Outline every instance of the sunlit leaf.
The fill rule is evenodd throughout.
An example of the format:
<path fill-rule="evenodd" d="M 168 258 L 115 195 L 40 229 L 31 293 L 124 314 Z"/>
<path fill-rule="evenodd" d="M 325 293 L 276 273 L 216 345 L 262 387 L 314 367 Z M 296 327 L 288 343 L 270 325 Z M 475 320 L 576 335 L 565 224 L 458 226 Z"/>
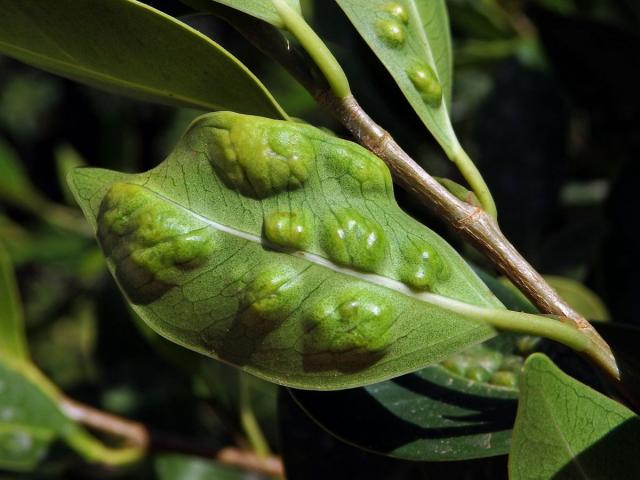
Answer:
<path fill-rule="evenodd" d="M 133 175 L 97 169 L 77 169 L 71 177 L 72 190 L 96 232 L 111 269 L 135 311 L 157 332 L 181 345 L 225 361 L 272 382 L 308 389 L 336 389 L 368 384 L 413 371 L 494 335 L 492 327 L 455 312 L 450 297 L 475 305 L 502 308 L 498 301 L 449 245 L 437 235 L 402 212 L 394 201 L 390 174 L 383 162 L 361 147 L 332 136 L 310 126 L 228 113 L 215 113 L 197 119 L 165 162 L 149 172 Z"/>

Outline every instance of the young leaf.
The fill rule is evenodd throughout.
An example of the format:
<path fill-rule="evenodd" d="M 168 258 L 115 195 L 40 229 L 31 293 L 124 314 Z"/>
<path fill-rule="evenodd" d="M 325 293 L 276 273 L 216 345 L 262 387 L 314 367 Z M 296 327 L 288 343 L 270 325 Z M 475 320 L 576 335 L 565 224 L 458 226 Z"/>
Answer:
<path fill-rule="evenodd" d="M 34 0 L 27 2 L 0 0 L 0 52 L 53 73 L 119 94 L 166 104 L 209 110 L 227 109 L 277 118 L 287 118 L 285 113 L 258 79 L 232 55 L 202 34 L 158 10 L 134 0 L 64 0 L 53 2 L 46 0 Z"/>
<path fill-rule="evenodd" d="M 0 241 L 0 357 L 11 358 L 17 360 L 26 360 L 28 356 L 24 328 L 22 307 L 10 259 L 2 243 Z"/>
<path fill-rule="evenodd" d="M 197 10 L 206 11 L 215 11 L 215 3 L 221 4 L 240 11 L 269 23 L 279 28 L 283 28 L 284 26 L 281 18 L 270 0 L 181 0 L 186 4 Z M 301 9 L 299 0 L 285 0 L 289 6 L 299 13 L 301 13 Z"/>
<path fill-rule="evenodd" d="M 33 469 L 42 459 L 51 444 L 56 440 L 61 440 L 90 462 L 101 462 L 112 465 L 116 465 L 137 460 L 141 454 L 140 450 L 131 448 L 113 449 L 105 446 L 91 436 L 87 432 L 64 413 L 60 405 L 61 396 L 57 390 L 32 364 L 0 358 L 0 468 L 15 471 L 28 471 Z"/>
<path fill-rule="evenodd" d="M 604 396 L 565 374 L 542 354 L 533 354 L 525 364 L 521 384 L 521 393 L 509 462 L 510 478 L 514 480 L 549 478 L 557 479 L 640 478 L 640 463 L 636 455 L 640 447 L 640 419 L 629 410 L 617 402 Z"/>
<path fill-rule="evenodd" d="M 69 178 L 73 193 L 96 232 L 113 274 L 137 313 L 160 334 L 184 346 L 235 365 L 269 381 L 304 389 L 338 389 L 368 384 L 413 371 L 494 335 L 494 329 L 458 310 L 459 305 L 492 307 L 492 313 L 503 307 L 452 248 L 438 236 L 402 212 L 395 202 L 390 174 L 383 162 L 362 147 L 329 135 L 314 127 L 225 112 L 205 115 L 194 122 L 172 154 L 162 164 L 149 172 L 133 175 L 97 169 L 76 169 Z"/>
<path fill-rule="evenodd" d="M 409 0 L 403 2 L 384 0 L 336 0 L 360 34 L 390 73 L 407 99 L 423 122 L 451 158 L 461 148 L 452 127 L 448 110 L 451 95 L 452 81 L 452 59 L 448 17 L 444 0 L 423 1 Z"/>

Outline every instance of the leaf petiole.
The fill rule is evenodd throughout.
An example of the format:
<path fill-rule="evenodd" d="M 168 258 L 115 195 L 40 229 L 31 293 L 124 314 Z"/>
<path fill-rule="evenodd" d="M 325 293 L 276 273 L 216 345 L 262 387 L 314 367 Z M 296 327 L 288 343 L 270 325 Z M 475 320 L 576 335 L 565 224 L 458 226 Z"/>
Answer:
<path fill-rule="evenodd" d="M 350 95 L 350 87 L 346 75 L 336 59 L 324 43 L 310 26 L 306 22 L 302 16 L 292 8 L 283 0 L 271 0 L 275 8 L 280 16 L 285 27 L 289 32 L 295 36 L 310 56 L 325 77 L 333 93 L 339 98 L 345 98 Z"/>
<path fill-rule="evenodd" d="M 478 199 L 482 207 L 489 215 L 495 219 L 497 218 L 497 209 L 493 198 L 487 185 L 478 169 L 465 151 L 459 147 L 451 152 L 447 152 L 449 157 L 454 163 L 463 176 Z"/>

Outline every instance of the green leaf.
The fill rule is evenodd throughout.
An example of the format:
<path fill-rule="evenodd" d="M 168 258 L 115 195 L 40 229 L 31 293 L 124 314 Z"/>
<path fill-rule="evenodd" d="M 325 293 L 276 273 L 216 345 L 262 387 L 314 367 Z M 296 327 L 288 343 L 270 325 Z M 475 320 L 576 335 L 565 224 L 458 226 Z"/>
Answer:
<path fill-rule="evenodd" d="M 450 461 L 489 457 L 508 453 L 511 439 L 511 431 L 515 417 L 518 392 L 516 386 L 502 386 L 490 383 L 509 377 L 513 382 L 517 377 L 523 360 L 514 354 L 517 335 L 502 334 L 481 345 L 476 345 L 446 360 L 440 365 L 432 365 L 414 373 L 366 387 L 335 392 L 314 392 L 289 389 L 291 394 L 302 408 L 323 428 L 342 440 L 357 447 L 395 458 L 422 461 Z M 469 374 L 481 367 L 490 372 L 486 379 L 473 381 L 465 377 L 458 360 L 462 361 Z M 386 432 L 382 437 L 374 432 Z"/>
<path fill-rule="evenodd" d="M 373 452 L 396 458 L 424 461 L 441 461 L 480 458 L 508 453 L 517 402 L 517 394 L 514 390 L 489 386 L 483 383 L 466 381 L 455 377 L 439 366 L 430 366 L 412 374 L 361 388 L 330 392 L 319 392 L 291 390 L 292 395 L 303 409 L 322 427 L 345 442 Z"/>
<path fill-rule="evenodd" d="M 242 480 L 248 478 L 243 472 L 236 469 L 199 458 L 178 454 L 166 454 L 156 457 L 154 465 L 158 480 L 174 480 L 178 479 L 193 480 Z"/>
<path fill-rule="evenodd" d="M 448 18 L 445 0 L 424 1 L 410 0 L 402 2 L 383 0 L 336 0 L 360 34 L 390 73 L 409 102 L 423 122 L 450 157 L 455 156 L 461 148 L 451 125 L 448 108 L 450 103 L 452 83 L 452 57 Z"/>
<path fill-rule="evenodd" d="M 215 11 L 215 4 L 221 4 L 240 11 L 269 23 L 279 28 L 284 28 L 281 18 L 270 0 L 181 0 L 186 4 L 197 10 L 206 11 Z M 301 13 L 301 8 L 299 0 L 285 0 L 289 6 L 299 13 Z"/>
<path fill-rule="evenodd" d="M 545 280 L 558 292 L 561 297 L 569 303 L 569 305 L 586 318 L 593 320 L 605 321 L 610 319 L 609 313 L 606 307 L 600 298 L 592 291 L 582 284 L 572 279 L 563 277 L 553 276 L 544 276 Z"/>
<path fill-rule="evenodd" d="M 28 355 L 24 329 L 24 321 L 21 303 L 11 262 L 9 257 L 2 243 L 0 241 L 0 357 L 11 358 L 17 360 L 28 360 Z"/>
<path fill-rule="evenodd" d="M 521 385 L 521 393 L 509 462 L 510 480 L 551 479 L 640 478 L 640 463 L 636 455 L 640 448 L 640 419 L 629 410 L 617 402 L 608 398 L 565 374 L 542 354 L 533 354 L 525 364 Z"/>
<path fill-rule="evenodd" d="M 192 125 L 169 158 L 150 172 L 133 175 L 98 169 L 76 169 L 70 177 L 71 189 L 97 234 L 111 270 L 135 310 L 155 331 L 183 346 L 240 367 L 250 373 L 276 383 L 306 389 L 339 389 L 369 384 L 413 371 L 496 334 L 487 324 L 455 312 L 457 305 L 503 307 L 446 241 L 402 212 L 395 202 L 390 173 L 382 161 L 358 145 L 333 137 L 311 126 L 222 112 L 201 117 Z"/>
<path fill-rule="evenodd" d="M 56 440 L 61 440 L 90 462 L 102 462 L 113 465 L 134 461 L 138 459 L 141 452 L 136 449 L 112 449 L 104 446 L 64 413 L 60 403 L 61 395 L 57 390 L 32 364 L 0 358 L 0 468 L 15 471 L 27 471 L 33 469 L 42 459 L 51 444 Z"/>
<path fill-rule="evenodd" d="M 232 55 L 202 34 L 154 8 L 133 0 L 64 0 L 53 2 L 46 0 L 34 0 L 27 2 L 0 0 L 0 52 L 53 73 L 119 94 L 166 104 L 210 110 L 226 109 L 278 118 L 286 118 L 286 114 L 256 77 Z"/>

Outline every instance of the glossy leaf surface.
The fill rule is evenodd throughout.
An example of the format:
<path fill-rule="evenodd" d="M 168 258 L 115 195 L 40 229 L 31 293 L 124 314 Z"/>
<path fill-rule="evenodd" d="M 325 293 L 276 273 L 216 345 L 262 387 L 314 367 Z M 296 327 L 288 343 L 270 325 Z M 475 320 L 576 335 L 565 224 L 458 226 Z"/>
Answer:
<path fill-rule="evenodd" d="M 281 29 L 284 25 L 277 11 L 270 0 L 183 0 L 183 2 L 192 7 L 199 10 L 207 11 L 211 10 L 215 11 L 215 3 L 221 4 L 240 11 L 265 21 Z M 301 13 L 301 9 L 299 0 L 285 0 L 291 8 Z"/>
<path fill-rule="evenodd" d="M 525 364 L 521 385 L 521 394 L 509 462 L 510 478 L 516 480 L 548 478 L 562 479 L 625 478 L 640 478 L 640 465 L 636 453 L 640 447 L 640 419 L 629 410 L 617 402 L 599 393 L 565 374 L 543 354 L 533 354 Z"/>
<path fill-rule="evenodd" d="M 364 149 L 310 126 L 222 112 L 201 117 L 193 124 L 168 159 L 150 172 L 132 175 L 97 169 L 76 169 L 69 180 L 77 200 L 95 229 L 112 271 L 137 313 L 159 333 L 179 344 L 233 364 L 269 381 L 305 389 L 337 389 L 369 384 L 413 371 L 494 335 L 492 328 L 451 311 L 448 300 L 452 297 L 474 305 L 502 308 L 498 301 L 457 254 L 441 238 L 403 213 L 395 202 L 390 174 L 383 162 Z"/>
<path fill-rule="evenodd" d="M 426 126 L 449 155 L 459 150 L 460 146 L 452 127 L 447 106 L 450 102 L 452 81 L 452 59 L 448 17 L 444 0 L 424 1 L 411 0 L 401 1 L 375 0 L 336 0 L 360 34 L 387 69 L 413 108 Z"/>
<path fill-rule="evenodd" d="M 158 10 L 134 0 L 97 0 L 89 2 L 81 0 L 15 2 L 11 0 L 0 0 L 0 53 L 4 54 L 59 75 L 119 94 L 149 101 L 210 111 L 225 109 L 283 119 L 286 115 L 258 79 L 232 55 L 202 34 Z"/>

